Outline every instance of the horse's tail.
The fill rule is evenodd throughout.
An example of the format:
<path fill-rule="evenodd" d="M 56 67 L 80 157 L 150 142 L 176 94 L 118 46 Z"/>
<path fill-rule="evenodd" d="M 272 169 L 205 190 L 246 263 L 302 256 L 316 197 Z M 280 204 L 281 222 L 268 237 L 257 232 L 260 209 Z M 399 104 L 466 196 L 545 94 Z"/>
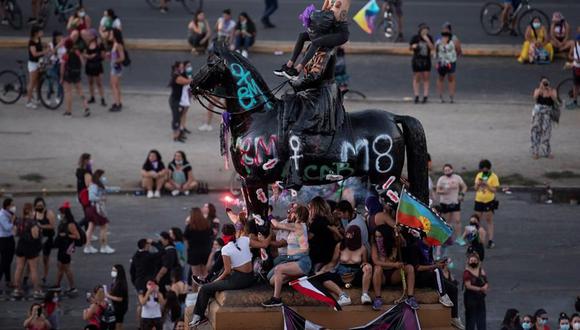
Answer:
<path fill-rule="evenodd" d="M 395 115 L 395 122 L 402 125 L 406 149 L 407 163 L 407 168 L 410 185 L 409 191 L 418 199 L 428 204 L 429 200 L 428 175 L 428 160 L 426 139 L 423 127 L 419 120 L 413 117 Z"/>

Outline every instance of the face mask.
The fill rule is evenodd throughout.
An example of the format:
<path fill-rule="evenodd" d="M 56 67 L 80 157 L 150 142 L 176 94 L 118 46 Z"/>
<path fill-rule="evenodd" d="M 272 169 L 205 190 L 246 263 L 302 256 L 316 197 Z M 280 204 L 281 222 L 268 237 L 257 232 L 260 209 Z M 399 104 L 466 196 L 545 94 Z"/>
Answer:
<path fill-rule="evenodd" d="M 532 25 L 534 29 L 539 29 L 541 27 L 541 23 L 536 22 L 535 21 Z"/>
<path fill-rule="evenodd" d="M 116 278 L 117 276 L 117 271 L 113 271 L 115 270 L 111 271 L 111 276 L 112 278 Z"/>
<path fill-rule="evenodd" d="M 177 165 L 181 166 L 183 163 L 183 161 L 181 160 L 177 160 L 175 161 L 176 165 Z"/>
<path fill-rule="evenodd" d="M 16 206 L 13 206 L 8 209 L 12 214 L 15 214 L 17 209 L 16 210 Z"/>
<path fill-rule="evenodd" d="M 52 301 L 53 303 L 57 303 L 58 301 L 59 300 L 57 296 L 53 297 Z"/>
<path fill-rule="evenodd" d="M 107 178 L 103 176 L 100 180 L 103 185 L 106 185 L 107 183 Z"/>
<path fill-rule="evenodd" d="M 522 328 L 522 329 L 526 330 L 531 329 L 531 323 L 529 322 L 525 322 L 521 324 Z"/>
<path fill-rule="evenodd" d="M 60 221 L 62 221 L 63 220 L 63 216 L 60 214 L 57 215 L 57 220 Z"/>
<path fill-rule="evenodd" d="M 469 263 L 469 266 L 473 268 L 477 267 L 479 264 L 478 262 L 472 262 L 474 263 Z"/>
<path fill-rule="evenodd" d="M 81 18 L 85 16 L 87 14 L 83 11 L 82 11 L 78 13 L 79 17 L 81 17 Z"/>
<path fill-rule="evenodd" d="M 573 329 L 576 330 L 580 330 L 580 322 L 575 322 L 573 325 Z"/>
<path fill-rule="evenodd" d="M 345 228 L 346 228 L 348 224 L 348 219 L 341 219 L 341 223 L 344 229 Z"/>
<path fill-rule="evenodd" d="M 562 324 L 559 329 L 562 330 L 568 330 L 570 329 L 570 325 L 568 324 Z"/>
<path fill-rule="evenodd" d="M 541 319 L 538 321 L 540 325 L 545 325 L 547 322 L 547 320 L 543 319 Z"/>
<path fill-rule="evenodd" d="M 187 67 L 186 67 L 185 71 L 187 75 L 191 75 L 193 72 L 193 68 L 189 66 Z"/>
<path fill-rule="evenodd" d="M 37 207 L 34 209 L 38 212 L 40 212 L 44 211 L 44 207 L 40 206 L 41 207 Z"/>
<path fill-rule="evenodd" d="M 444 174 L 448 177 L 451 177 L 453 174 L 453 172 L 452 172 L 448 174 Z"/>

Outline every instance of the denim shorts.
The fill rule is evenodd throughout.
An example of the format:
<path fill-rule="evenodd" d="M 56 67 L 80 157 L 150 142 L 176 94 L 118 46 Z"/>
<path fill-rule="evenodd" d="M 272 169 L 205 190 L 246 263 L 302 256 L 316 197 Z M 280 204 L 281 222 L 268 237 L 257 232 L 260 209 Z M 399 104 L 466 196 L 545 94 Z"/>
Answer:
<path fill-rule="evenodd" d="M 312 267 L 312 263 L 310 258 L 308 254 L 297 254 L 295 255 L 288 255 L 278 256 L 275 260 L 276 266 L 287 263 L 292 262 L 297 262 L 299 267 L 303 273 L 303 274 L 308 275 L 310 272 Z M 270 270 L 267 276 L 268 280 L 272 278 L 274 274 L 275 267 L 271 270 Z"/>

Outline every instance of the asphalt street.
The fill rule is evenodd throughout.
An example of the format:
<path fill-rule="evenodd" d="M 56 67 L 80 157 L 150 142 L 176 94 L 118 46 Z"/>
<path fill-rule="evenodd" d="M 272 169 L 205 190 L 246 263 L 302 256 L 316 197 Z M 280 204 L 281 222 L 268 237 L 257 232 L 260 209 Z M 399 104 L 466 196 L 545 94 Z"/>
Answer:
<path fill-rule="evenodd" d="M 457 69 L 457 101 L 483 100 L 501 102 L 508 101 L 531 102 L 531 94 L 541 76 L 549 76 L 554 86 L 561 80 L 571 76 L 570 71 L 563 69 L 564 62 L 560 59 L 549 65 L 521 65 L 513 58 L 477 58 L 469 57 L 459 59 Z M 392 99 L 400 99 L 412 96 L 411 73 L 411 58 L 406 56 L 368 55 L 347 55 L 347 71 L 351 78 L 349 88 L 365 93 L 368 97 Z M 132 66 L 123 72 L 123 89 L 151 92 L 169 92 L 168 83 L 170 76 L 170 67 L 175 60 L 192 60 L 195 72 L 206 62 L 206 56 L 193 56 L 186 52 L 167 52 L 137 51 L 131 52 Z M 272 89 L 283 81 L 270 73 L 286 61 L 288 54 L 280 56 L 260 54 L 251 55 L 250 60 L 266 80 Z M 0 52 L 0 71 L 14 66 L 16 59 L 25 59 L 26 49 L 6 49 Z M 435 72 L 431 74 L 431 99 L 438 102 L 435 86 Z M 105 70 L 107 76 L 109 70 Z"/>
<path fill-rule="evenodd" d="M 506 35 L 498 36 L 489 36 L 484 33 L 480 25 L 479 14 L 485 1 L 475 0 L 403 0 L 404 30 L 407 42 L 419 24 L 425 22 L 436 32 L 444 22 L 449 21 L 453 24 L 455 31 L 465 43 L 518 43 L 520 39 Z M 126 37 L 139 38 L 185 38 L 187 34 L 187 24 L 191 17 L 177 1 L 171 1 L 168 14 L 162 14 L 148 6 L 145 0 L 85 0 L 84 4 L 93 21 L 97 25 L 105 8 L 114 8 L 121 19 Z M 279 10 L 272 16 L 272 22 L 278 26 L 274 29 L 264 30 L 259 23 L 258 38 L 264 40 L 294 40 L 298 32 L 303 31 L 297 16 L 306 6 L 313 3 L 320 7 L 322 1 L 306 0 L 279 0 Z M 213 24 L 224 8 L 230 8 L 235 16 L 245 10 L 258 23 L 264 9 L 264 0 L 204 0 L 204 9 L 209 20 Z M 552 11 L 562 11 L 573 26 L 580 24 L 580 3 L 575 0 L 531 0 L 533 6 L 541 9 L 551 16 Z M 371 41 L 378 40 L 376 36 L 369 36 L 352 23 L 350 28 L 352 41 Z M 15 31 L 3 25 L 0 29 L 0 35 L 20 36 L 27 35 L 26 31 Z M 55 17 L 51 17 L 46 31 L 57 29 L 64 30 L 64 24 L 58 22 Z M 368 0 L 353 0 L 350 14 L 351 18 Z M 30 12 L 30 1 L 19 1 L 27 18 Z"/>
<path fill-rule="evenodd" d="M 548 205 L 532 203 L 528 194 L 499 195 L 500 207 L 496 217 L 496 249 L 486 251 L 484 267 L 488 273 L 491 288 L 487 298 L 488 328 L 497 329 L 506 309 L 513 307 L 518 309 L 522 315 L 533 312 L 540 307 L 546 308 L 550 317 L 549 325 L 554 327 L 558 313 L 563 311 L 570 314 L 573 310 L 574 297 L 579 294 L 580 280 L 580 266 L 576 261 L 580 256 L 580 242 L 577 238 L 578 218 L 578 206 L 559 204 Z M 81 318 L 82 309 L 87 307 L 84 293 L 98 284 L 110 283 L 110 266 L 119 263 L 129 267 L 129 260 L 136 249 L 137 240 L 145 237 L 156 238 L 156 234 L 173 226 L 182 227 L 188 208 L 211 201 L 217 205 L 219 218 L 224 219 L 224 206 L 220 199 L 224 196 L 217 194 L 175 198 L 167 197 L 157 200 L 148 200 L 144 197 L 124 196 L 109 196 L 110 230 L 110 244 L 118 251 L 112 255 L 84 255 L 78 250 L 73 257 L 73 266 L 80 293 L 75 299 L 63 299 L 62 306 L 64 313 L 62 329 L 79 329 L 83 322 Z M 0 328 L 4 330 L 20 329 L 26 310 L 30 305 L 31 301 L 0 301 Z M 456 246 L 450 249 L 455 266 L 453 273 L 460 281 L 464 262 L 464 249 Z M 129 310 L 126 319 L 126 329 L 135 329 L 135 295 L 131 292 Z M 48 207 L 55 208 L 66 199 L 74 201 L 74 196 L 47 197 Z M 463 220 L 464 225 L 471 210 L 473 194 L 469 193 L 464 207 Z M 21 208 L 23 203 L 33 198 L 17 198 L 17 207 Z M 275 213 L 283 213 L 286 209 L 280 204 L 275 204 Z M 55 269 L 52 265 L 49 282 L 54 281 Z M 78 216 L 80 211 L 74 202 L 74 213 Z M 460 313 L 463 319 L 463 308 L 461 303 Z"/>

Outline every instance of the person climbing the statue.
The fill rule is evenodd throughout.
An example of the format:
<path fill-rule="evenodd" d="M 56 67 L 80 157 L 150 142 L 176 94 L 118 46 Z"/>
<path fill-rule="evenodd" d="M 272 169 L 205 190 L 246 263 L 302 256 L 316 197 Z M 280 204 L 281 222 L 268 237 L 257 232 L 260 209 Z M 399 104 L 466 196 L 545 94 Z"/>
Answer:
<path fill-rule="evenodd" d="M 351 0 L 325 0 L 321 10 L 319 11 L 315 10 L 312 5 L 308 7 L 300 17 L 303 21 L 304 26 L 307 27 L 307 31 L 300 33 L 296 42 L 291 59 L 279 69 L 274 71 L 274 75 L 287 78 L 294 81 L 298 79 L 300 73 L 320 48 L 326 48 L 330 49 L 342 45 L 348 41 L 349 37 L 348 22 L 348 12 L 351 4 Z M 302 50 L 306 41 L 310 41 L 311 45 L 304 55 L 301 62 L 296 65 L 296 61 Z"/>

